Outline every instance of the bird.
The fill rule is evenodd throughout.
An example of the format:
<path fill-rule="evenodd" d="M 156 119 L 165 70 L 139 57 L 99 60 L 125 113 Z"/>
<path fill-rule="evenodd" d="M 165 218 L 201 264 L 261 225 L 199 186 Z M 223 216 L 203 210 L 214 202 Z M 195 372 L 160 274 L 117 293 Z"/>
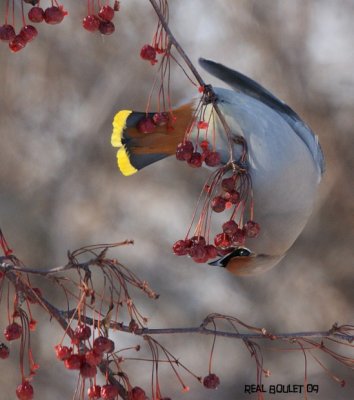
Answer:
<path fill-rule="evenodd" d="M 230 87 L 213 87 L 214 100 L 205 106 L 204 112 L 205 120 L 212 121 L 214 128 L 213 138 L 215 151 L 220 155 L 221 166 L 230 163 L 230 140 L 225 133 L 223 125 L 213 112 L 213 104 L 217 105 L 231 131 L 232 147 L 232 157 L 241 160 L 244 148 L 237 138 L 242 138 L 247 146 L 246 167 L 252 183 L 252 196 L 255 206 L 257 221 L 261 229 L 257 238 L 228 250 L 227 254 L 218 254 L 209 265 L 224 268 L 233 274 L 239 276 L 252 275 L 269 270 L 281 261 L 300 234 L 311 214 L 316 199 L 317 189 L 325 169 L 324 155 L 317 136 L 305 122 L 285 103 L 257 82 L 243 74 L 214 61 L 200 58 L 199 63 L 206 71 Z M 117 165 L 123 175 L 129 176 L 150 165 L 176 153 L 176 148 L 183 140 L 197 108 L 198 100 L 193 98 L 172 111 L 175 118 L 172 130 L 167 129 L 165 124 L 152 119 L 161 114 L 121 110 L 114 116 L 111 140 L 112 147 L 117 147 Z M 199 134 L 197 127 L 193 126 L 188 138 L 195 144 Z"/>

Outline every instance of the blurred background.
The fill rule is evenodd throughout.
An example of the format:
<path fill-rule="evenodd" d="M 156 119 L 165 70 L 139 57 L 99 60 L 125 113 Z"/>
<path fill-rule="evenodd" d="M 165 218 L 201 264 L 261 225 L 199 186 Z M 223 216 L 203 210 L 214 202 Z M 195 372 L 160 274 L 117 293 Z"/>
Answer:
<path fill-rule="evenodd" d="M 251 278 L 237 278 L 224 271 L 173 256 L 170 245 L 185 235 L 199 193 L 207 173 L 193 170 L 171 158 L 160 162 L 129 178 L 124 177 L 117 171 L 115 151 L 110 144 L 112 118 L 118 109 L 144 110 L 156 69 L 139 57 L 140 47 L 151 40 L 157 21 L 147 0 L 121 0 L 121 12 L 115 16 L 116 32 L 108 38 L 82 30 L 81 21 L 86 12 L 86 1 L 62 1 L 70 15 L 58 26 L 39 24 L 39 37 L 18 54 L 12 54 L 5 43 L 0 43 L 0 132 L 1 144 L 0 181 L 0 219 L 3 232 L 18 257 L 29 266 L 43 268 L 65 263 L 67 251 L 86 245 L 134 239 L 136 245 L 117 249 L 111 253 L 153 287 L 161 295 L 158 301 L 147 300 L 136 293 L 136 304 L 149 320 L 149 327 L 176 327 L 197 326 L 208 313 L 217 312 L 237 317 L 249 324 L 277 332 L 327 330 L 334 323 L 353 323 L 354 189 L 353 179 L 354 163 L 354 52 L 354 2 L 350 0 L 301 0 L 297 1 L 265 0 L 186 0 L 170 1 L 170 27 L 194 63 L 200 56 L 220 62 L 255 79 L 289 104 L 318 134 L 326 159 L 326 172 L 320 188 L 315 209 L 304 231 L 283 261 L 270 272 Z M 217 339 L 212 368 L 221 380 L 218 391 L 207 391 L 189 376 L 181 373 L 191 391 L 183 394 L 170 369 L 161 368 L 161 385 L 164 395 L 176 399 L 255 399 L 256 395 L 244 394 L 244 384 L 256 384 L 255 363 L 240 340 Z M 77 377 L 54 360 L 53 346 L 62 338 L 62 332 L 55 322 L 37 315 L 40 329 L 31 337 L 37 360 L 41 367 L 34 382 L 37 399 L 71 399 Z M 199 376 L 207 375 L 212 338 L 193 335 L 172 335 L 157 338 L 176 356 Z M 354 396 L 354 374 L 328 358 L 319 356 L 326 366 L 348 382 L 343 389 L 309 358 L 308 382 L 320 386 L 319 395 L 309 395 L 310 399 L 348 399 Z M 265 368 L 272 372 L 265 384 L 303 384 L 305 360 L 300 352 L 281 352 L 264 349 Z M 1 399 L 12 399 L 20 377 L 17 357 L 1 363 Z M 198 94 L 178 69 L 174 67 L 171 82 L 172 100 L 175 105 Z M 127 362 L 126 369 L 134 384 L 149 388 L 150 364 Z M 122 333 L 116 346 L 141 342 Z M 301 399 L 301 394 L 265 396 L 270 399 Z M 53 290 L 38 278 L 37 282 L 47 296 Z M 207 82 L 223 85 L 200 71 Z M 3 303 L 1 326 L 5 327 L 6 311 Z M 2 20 L 6 2 L 1 2 Z"/>

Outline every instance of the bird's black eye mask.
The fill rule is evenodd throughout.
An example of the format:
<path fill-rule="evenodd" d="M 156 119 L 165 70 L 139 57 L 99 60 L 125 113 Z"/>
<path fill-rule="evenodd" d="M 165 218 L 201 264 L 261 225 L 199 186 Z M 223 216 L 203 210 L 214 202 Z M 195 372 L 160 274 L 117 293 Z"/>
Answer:
<path fill-rule="evenodd" d="M 226 267 L 229 261 L 234 258 L 237 257 L 247 257 L 251 255 L 251 253 L 248 249 L 244 248 L 238 248 L 220 260 L 219 261 L 219 265 L 222 267 Z"/>

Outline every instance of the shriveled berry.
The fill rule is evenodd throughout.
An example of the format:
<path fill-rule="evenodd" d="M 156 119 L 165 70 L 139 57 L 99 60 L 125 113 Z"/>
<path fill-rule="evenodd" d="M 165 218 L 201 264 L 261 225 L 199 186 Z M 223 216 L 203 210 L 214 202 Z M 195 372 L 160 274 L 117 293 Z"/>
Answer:
<path fill-rule="evenodd" d="M 192 237 L 191 237 L 190 241 L 195 244 L 197 244 L 206 245 L 206 241 L 204 237 L 205 236 L 197 235 Z"/>
<path fill-rule="evenodd" d="M 168 124 L 169 120 L 169 114 L 166 112 L 163 112 L 159 113 L 155 113 L 153 116 L 153 122 L 158 126 L 164 126 Z"/>
<path fill-rule="evenodd" d="M 96 366 L 88 364 L 89 363 L 84 362 L 83 364 L 82 362 L 80 369 L 80 373 L 83 378 L 91 378 L 95 377 L 97 373 L 97 369 Z"/>
<path fill-rule="evenodd" d="M 34 396 L 34 391 L 32 386 L 28 381 L 24 381 L 23 383 L 17 386 L 16 391 L 17 398 L 20 400 L 32 400 Z"/>
<path fill-rule="evenodd" d="M 211 202 L 211 207 L 213 211 L 219 213 L 225 210 L 226 201 L 221 196 L 217 196 L 213 198 Z"/>
<path fill-rule="evenodd" d="M 43 21 L 44 19 L 44 14 L 45 16 L 44 10 L 40 7 L 33 7 L 29 10 L 28 15 L 28 17 L 31 22 L 35 23 L 39 23 Z"/>
<path fill-rule="evenodd" d="M 65 358 L 64 364 L 67 369 L 72 370 L 79 370 L 82 364 L 82 357 L 78 354 L 71 354 L 66 360 Z"/>
<path fill-rule="evenodd" d="M 151 45 L 147 44 L 143 46 L 140 52 L 140 55 L 142 59 L 149 61 L 153 65 L 157 62 L 156 55 L 156 50 Z"/>
<path fill-rule="evenodd" d="M 226 248 L 230 246 L 231 242 L 230 237 L 228 234 L 224 233 L 220 233 L 216 235 L 214 239 L 214 243 L 216 247 Z"/>
<path fill-rule="evenodd" d="M 10 41 L 14 39 L 16 35 L 15 31 L 12 25 L 7 24 L 3 24 L 5 25 L 0 26 L 0 40 L 5 41 Z"/>
<path fill-rule="evenodd" d="M 91 334 L 91 328 L 87 325 L 83 324 L 79 324 L 76 328 L 74 332 L 74 334 L 75 338 L 81 341 L 82 340 L 86 340 L 90 338 Z"/>
<path fill-rule="evenodd" d="M 248 238 L 253 238 L 257 237 L 260 231 L 260 225 L 254 221 L 249 220 L 245 225 L 244 228 L 245 233 Z"/>
<path fill-rule="evenodd" d="M 119 392 L 117 387 L 113 385 L 109 384 L 107 384 L 101 387 L 101 395 L 102 399 L 109 400 L 113 400 L 118 396 Z"/>
<path fill-rule="evenodd" d="M 113 22 L 109 21 L 100 21 L 99 28 L 100 33 L 104 35 L 111 35 L 115 30 L 115 26 Z"/>
<path fill-rule="evenodd" d="M 100 10 L 98 14 L 98 16 L 102 19 L 107 21 L 111 21 L 113 19 L 114 15 L 114 10 L 112 7 L 108 5 L 104 5 Z"/>
<path fill-rule="evenodd" d="M 135 333 L 139 328 L 139 326 L 137 322 L 133 319 L 132 318 L 129 324 L 128 328 L 130 332 Z"/>
<path fill-rule="evenodd" d="M 20 32 L 19 35 L 27 42 L 29 42 L 35 39 L 35 38 L 38 34 L 38 32 L 36 28 L 34 26 L 30 25 L 26 25 L 22 27 Z"/>
<path fill-rule="evenodd" d="M 10 352 L 8 346 L 7 347 L 4 343 L 0 343 L 0 359 L 7 359 L 9 356 Z"/>
<path fill-rule="evenodd" d="M 99 28 L 100 22 L 99 18 L 95 15 L 89 15 L 85 17 L 82 22 L 83 28 L 91 32 L 97 31 Z"/>
<path fill-rule="evenodd" d="M 91 349 L 93 350 L 88 350 L 85 354 L 85 361 L 90 365 L 95 366 L 99 365 L 102 360 L 103 356 L 103 353 L 97 353 L 95 350 Z"/>
<path fill-rule="evenodd" d="M 231 190 L 233 191 L 226 191 L 223 195 L 222 197 L 228 202 L 229 202 L 232 204 L 238 204 L 240 199 L 240 193 L 235 190 Z"/>
<path fill-rule="evenodd" d="M 108 338 L 103 336 L 100 336 L 96 338 L 93 343 L 93 348 L 96 353 L 105 353 L 112 352 L 114 349 L 114 342 Z"/>
<path fill-rule="evenodd" d="M 141 388 L 137 386 L 133 388 L 131 392 L 131 400 L 144 400 L 146 399 L 146 395 L 145 391 Z"/>
<path fill-rule="evenodd" d="M 88 398 L 90 399 L 97 400 L 101 398 L 101 386 L 99 385 L 93 385 L 88 388 Z"/>
<path fill-rule="evenodd" d="M 220 164 L 221 162 L 221 158 L 219 152 L 213 151 L 214 152 L 209 152 L 208 154 L 205 158 L 205 163 L 207 166 L 214 167 Z"/>
<path fill-rule="evenodd" d="M 210 259 L 217 257 L 218 253 L 217 250 L 214 245 L 208 244 L 210 245 L 206 245 L 205 248 L 205 249 L 209 260 Z"/>
<path fill-rule="evenodd" d="M 233 220 L 230 220 L 226 222 L 222 225 L 223 232 L 228 234 L 231 235 L 235 234 L 236 233 L 238 228 L 238 224 Z"/>
<path fill-rule="evenodd" d="M 235 176 L 233 176 L 231 177 L 222 179 L 221 184 L 221 185 L 224 190 L 229 192 L 234 190 L 235 188 L 236 179 Z"/>
<path fill-rule="evenodd" d="M 56 347 L 55 345 L 55 350 L 56 356 L 59 360 L 63 361 L 67 359 L 71 356 L 72 352 L 72 348 L 66 347 L 68 346 L 57 345 Z"/>
<path fill-rule="evenodd" d="M 51 6 L 53 7 L 48 7 L 44 12 L 44 19 L 46 23 L 51 24 L 58 24 L 62 22 L 64 18 L 68 13 L 63 8 L 63 6 Z"/>
<path fill-rule="evenodd" d="M 237 230 L 231 237 L 232 244 L 236 246 L 241 246 L 245 244 L 246 239 L 244 231 L 241 229 L 237 229 Z"/>
<path fill-rule="evenodd" d="M 120 9 L 120 4 L 118 0 L 115 0 L 114 3 L 114 4 L 113 8 L 115 12 L 118 12 Z"/>
<path fill-rule="evenodd" d="M 22 333 L 22 326 L 15 322 L 11 323 L 13 324 L 10 324 L 5 328 L 4 333 L 5 338 L 9 341 L 15 340 L 21 337 Z"/>
<path fill-rule="evenodd" d="M 194 168 L 198 168 L 202 166 L 202 158 L 201 153 L 197 152 L 193 152 L 190 159 L 187 161 L 190 166 Z"/>
<path fill-rule="evenodd" d="M 199 262 L 202 263 L 207 261 L 208 257 L 207 252 L 205 248 L 205 245 L 199 244 L 194 244 L 191 248 L 189 253 L 195 262 Z"/>
<path fill-rule="evenodd" d="M 152 133 L 156 130 L 156 126 L 154 123 L 152 118 L 148 116 L 144 117 L 138 122 L 137 127 L 138 131 L 142 133 Z"/>
<path fill-rule="evenodd" d="M 194 149 L 193 143 L 190 141 L 185 141 L 178 144 L 176 150 L 176 158 L 181 161 L 188 161 L 191 159 Z"/>
<path fill-rule="evenodd" d="M 185 240 L 179 240 L 173 244 L 173 251 L 175 255 L 180 256 L 186 255 L 190 253 L 189 252 L 191 244 L 189 241 Z"/>
<path fill-rule="evenodd" d="M 220 380 L 218 376 L 212 373 L 203 378 L 203 386 L 209 389 L 216 389 L 220 384 Z"/>

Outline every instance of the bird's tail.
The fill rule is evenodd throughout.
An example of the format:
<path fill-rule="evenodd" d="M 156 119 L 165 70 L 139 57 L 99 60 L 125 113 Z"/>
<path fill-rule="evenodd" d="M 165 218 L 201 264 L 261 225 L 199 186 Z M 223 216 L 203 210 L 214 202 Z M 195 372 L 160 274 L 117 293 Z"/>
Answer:
<path fill-rule="evenodd" d="M 193 105 L 189 102 L 168 114 L 147 113 L 128 110 L 119 111 L 115 116 L 113 122 L 113 132 L 111 138 L 111 145 L 118 148 L 117 155 L 117 164 L 119 169 L 123 175 L 128 176 L 153 163 L 171 155 L 175 154 L 177 144 L 183 140 L 186 130 L 191 122 L 193 114 Z"/>

